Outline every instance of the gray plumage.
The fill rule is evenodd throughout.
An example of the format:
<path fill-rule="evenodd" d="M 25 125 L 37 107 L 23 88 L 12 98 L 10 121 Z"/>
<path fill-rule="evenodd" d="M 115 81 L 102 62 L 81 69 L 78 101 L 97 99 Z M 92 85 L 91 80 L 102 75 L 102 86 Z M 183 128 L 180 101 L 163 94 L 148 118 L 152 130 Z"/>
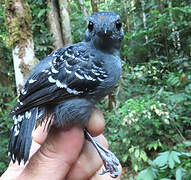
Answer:
<path fill-rule="evenodd" d="M 27 161 L 29 154 L 32 139 L 31 135 L 37 120 L 42 119 L 46 116 L 52 116 L 54 120 L 52 126 L 59 128 L 66 128 L 79 123 L 84 129 L 87 124 L 95 104 L 101 99 L 110 93 L 119 79 L 122 71 L 121 64 L 121 60 L 119 54 L 120 47 L 124 34 L 120 21 L 119 15 L 111 12 L 100 12 L 92 15 L 89 19 L 89 24 L 85 34 L 84 41 L 76 44 L 66 46 L 53 52 L 44 59 L 39 62 L 29 75 L 20 93 L 17 104 L 10 113 L 13 117 L 14 121 L 9 147 L 9 152 L 13 163 L 17 160 L 20 164 L 21 160 Z"/>

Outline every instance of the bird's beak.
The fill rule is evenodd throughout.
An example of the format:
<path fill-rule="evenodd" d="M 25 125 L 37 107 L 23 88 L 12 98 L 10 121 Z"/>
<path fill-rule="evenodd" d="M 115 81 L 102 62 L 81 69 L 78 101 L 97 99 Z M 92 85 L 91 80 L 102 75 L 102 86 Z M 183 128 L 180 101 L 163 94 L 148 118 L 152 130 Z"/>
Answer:
<path fill-rule="evenodd" d="M 110 30 L 106 27 L 102 28 L 98 33 L 98 37 L 99 36 L 102 38 L 110 38 L 112 34 L 112 31 Z"/>
<path fill-rule="evenodd" d="M 104 28 L 104 33 L 106 36 L 107 32 L 107 28 Z"/>

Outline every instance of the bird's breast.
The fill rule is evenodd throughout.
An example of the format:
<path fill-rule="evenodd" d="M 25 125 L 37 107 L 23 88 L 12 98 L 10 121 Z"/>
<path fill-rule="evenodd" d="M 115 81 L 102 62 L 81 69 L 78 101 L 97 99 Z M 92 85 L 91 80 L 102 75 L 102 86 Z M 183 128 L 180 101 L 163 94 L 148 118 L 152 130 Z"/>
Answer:
<path fill-rule="evenodd" d="M 93 96 L 96 100 L 100 100 L 101 99 L 107 95 L 111 93 L 118 81 L 120 77 L 122 71 L 121 60 L 119 57 L 113 56 L 110 55 L 110 56 L 105 57 L 104 66 L 106 73 L 107 71 L 107 76 L 100 84 L 94 92 L 93 91 L 94 96 Z"/>

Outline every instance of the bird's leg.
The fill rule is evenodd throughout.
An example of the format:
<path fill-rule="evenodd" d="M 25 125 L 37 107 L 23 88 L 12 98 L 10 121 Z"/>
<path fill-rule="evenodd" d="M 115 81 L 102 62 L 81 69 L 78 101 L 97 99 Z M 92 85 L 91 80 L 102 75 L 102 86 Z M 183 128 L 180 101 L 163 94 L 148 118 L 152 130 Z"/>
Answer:
<path fill-rule="evenodd" d="M 84 129 L 84 132 L 87 139 L 88 140 L 91 142 L 96 149 L 102 160 L 105 168 L 102 173 L 99 174 L 102 175 L 106 173 L 110 173 L 111 175 L 111 177 L 115 178 L 119 175 L 121 174 L 121 169 L 119 160 L 117 158 L 112 152 L 105 148 L 100 144 L 94 140 L 92 136 L 91 136 L 87 130 L 88 129 Z"/>

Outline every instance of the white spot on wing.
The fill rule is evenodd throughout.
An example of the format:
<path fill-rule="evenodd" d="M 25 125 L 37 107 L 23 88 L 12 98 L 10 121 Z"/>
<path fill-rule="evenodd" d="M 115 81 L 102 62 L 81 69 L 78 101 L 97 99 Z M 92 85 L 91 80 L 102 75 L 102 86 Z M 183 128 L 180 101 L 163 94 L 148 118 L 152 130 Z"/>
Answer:
<path fill-rule="evenodd" d="M 97 75 L 96 76 L 100 75 L 100 73 L 94 69 L 92 69 L 93 74 Z"/>
<path fill-rule="evenodd" d="M 19 133 L 19 129 L 17 125 L 15 125 L 14 130 L 14 136 L 17 136 Z"/>
<path fill-rule="evenodd" d="M 58 73 L 60 71 L 56 70 L 52 65 L 51 70 L 53 73 Z"/>
<path fill-rule="evenodd" d="M 29 84 L 31 84 L 37 81 L 38 80 L 30 79 L 29 82 Z"/>
<path fill-rule="evenodd" d="M 59 59 L 64 60 L 64 56 L 63 55 L 59 57 L 61 58 Z M 56 62 L 56 61 L 55 60 L 55 62 Z"/>
<path fill-rule="evenodd" d="M 66 56 L 73 59 L 76 57 L 74 55 L 70 55 L 67 51 L 66 49 L 65 53 L 65 57 Z"/>
<path fill-rule="evenodd" d="M 67 85 L 66 84 L 62 84 L 59 80 L 56 80 L 56 85 L 60 88 L 67 88 Z"/>
<path fill-rule="evenodd" d="M 14 122 L 14 125 L 18 124 L 18 120 L 16 116 L 14 114 L 13 118 Z"/>
<path fill-rule="evenodd" d="M 48 81 L 51 83 L 55 83 L 56 82 L 55 78 L 54 80 L 52 76 L 49 76 Z"/>
<path fill-rule="evenodd" d="M 18 122 L 22 122 L 22 121 L 24 117 L 24 115 L 18 115 Z"/>
<path fill-rule="evenodd" d="M 103 74 L 106 72 L 102 70 L 98 71 Z"/>
<path fill-rule="evenodd" d="M 31 116 L 31 112 L 29 111 L 30 112 L 26 111 L 25 114 L 26 118 L 29 119 L 30 119 Z"/>
<path fill-rule="evenodd" d="M 75 60 L 78 61 L 82 61 L 82 58 L 75 57 Z M 83 58 L 83 60 L 84 60 L 84 59 Z"/>
<path fill-rule="evenodd" d="M 71 71 L 70 71 L 65 68 L 66 72 L 66 73 L 71 74 L 73 72 Z"/>
<path fill-rule="evenodd" d="M 87 80 L 96 81 L 96 79 L 94 79 L 90 76 L 85 74 L 84 75 Z"/>
<path fill-rule="evenodd" d="M 78 77 L 79 79 L 83 79 L 85 78 L 76 72 L 75 73 L 76 77 Z"/>
<path fill-rule="evenodd" d="M 21 90 L 21 94 L 24 95 L 27 93 L 27 92 L 25 88 L 22 88 Z"/>
<path fill-rule="evenodd" d="M 47 73 L 50 71 L 46 69 L 45 69 L 41 71 Z"/>
<path fill-rule="evenodd" d="M 97 79 L 102 82 L 103 80 L 104 82 L 104 80 L 98 77 Z"/>
<path fill-rule="evenodd" d="M 67 67 L 71 67 L 71 64 L 70 66 L 66 60 L 65 59 L 65 63 Z"/>
<path fill-rule="evenodd" d="M 73 90 L 69 88 L 67 88 L 67 92 L 71 94 L 75 94 L 76 95 L 82 92 L 83 91 L 79 91 Z"/>
<path fill-rule="evenodd" d="M 52 55 L 53 57 L 57 55 L 57 53 L 56 55 L 57 51 L 54 51 Z"/>

